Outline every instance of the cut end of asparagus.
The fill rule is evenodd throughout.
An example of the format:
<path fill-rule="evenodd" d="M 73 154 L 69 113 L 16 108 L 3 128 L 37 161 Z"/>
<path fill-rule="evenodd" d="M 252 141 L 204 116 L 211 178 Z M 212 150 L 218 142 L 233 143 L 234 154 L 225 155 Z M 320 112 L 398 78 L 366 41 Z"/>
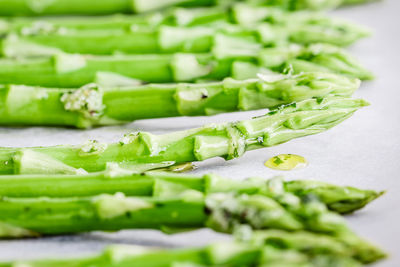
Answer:
<path fill-rule="evenodd" d="M 23 228 L 16 226 L 3 222 L 0 221 L 0 239 L 7 239 L 24 238 L 28 238 L 39 237 L 40 235 L 39 233 Z"/>
<path fill-rule="evenodd" d="M 23 149 L 15 154 L 13 158 L 14 168 L 14 173 L 17 174 L 62 174 L 66 175 L 68 174 L 79 175 L 83 175 L 88 173 L 82 169 L 77 169 L 68 165 L 45 154 L 28 149 Z"/>

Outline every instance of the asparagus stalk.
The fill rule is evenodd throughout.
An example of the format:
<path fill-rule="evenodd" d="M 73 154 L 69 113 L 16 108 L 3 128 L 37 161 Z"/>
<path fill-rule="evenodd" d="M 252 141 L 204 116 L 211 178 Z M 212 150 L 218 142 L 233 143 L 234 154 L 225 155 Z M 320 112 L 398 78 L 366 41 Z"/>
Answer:
<path fill-rule="evenodd" d="M 134 26 L 142 26 L 157 27 L 162 25 L 177 26 L 198 26 L 202 25 L 213 26 L 217 23 L 225 22 L 243 25 L 252 25 L 264 22 L 274 25 L 295 27 L 293 26 L 316 26 L 325 27 L 333 31 L 340 30 L 343 32 L 347 31 L 361 37 L 368 34 L 368 30 L 361 26 L 341 19 L 329 17 L 325 14 L 309 11 L 293 11 L 289 12 L 280 8 L 263 6 L 256 6 L 247 4 L 242 2 L 228 7 L 176 8 L 163 11 L 137 15 L 117 15 L 90 17 L 91 16 L 71 17 L 41 17 L 40 19 L 31 17 L 2 18 L 4 32 L 17 32 L 24 35 L 43 33 L 55 33 L 67 29 L 84 30 L 95 29 L 99 30 L 112 29 L 128 29 Z"/>
<path fill-rule="evenodd" d="M 76 90 L 43 88 L 11 85 L 3 87 L 0 91 L 0 106 L 4 107 L 0 111 L 0 125 L 55 125 L 74 126 L 83 128 L 101 125 L 120 123 L 140 119 L 163 117 L 211 115 L 224 112 L 270 108 L 314 97 L 323 97 L 328 95 L 349 96 L 359 87 L 359 79 L 350 79 L 329 73 L 307 73 L 293 76 L 275 75 L 252 80 L 236 81 L 229 78 L 221 82 L 190 84 L 157 84 L 103 89 L 95 84 L 90 84 Z M 122 81 L 114 80 L 117 84 Z M 106 82 L 111 83 L 110 78 Z"/>
<path fill-rule="evenodd" d="M 384 193 L 371 190 L 366 190 L 345 186 L 338 186 L 322 182 L 303 180 L 285 181 L 279 177 L 270 179 L 254 178 L 238 181 L 210 174 L 199 176 L 187 175 L 164 172 L 139 172 L 144 169 L 136 169 L 132 170 L 119 167 L 115 164 L 109 164 L 105 171 L 89 174 L 68 170 L 64 170 L 64 174 L 41 174 L 4 175 L 0 176 L 0 195 L 4 197 L 32 198 L 37 197 L 47 197 L 62 198 L 66 197 L 99 195 L 103 193 L 112 194 L 120 192 L 128 196 L 151 196 L 186 190 L 195 190 L 205 194 L 220 193 L 259 194 L 269 196 L 278 191 L 291 193 L 299 197 L 314 196 L 327 205 L 330 210 L 340 213 L 349 213 L 361 209 Z M 160 168 L 166 166 L 164 165 L 150 165 L 149 168 Z"/>
<path fill-rule="evenodd" d="M 125 0 L 112 0 L 90 1 L 65 0 L 47 1 L 36 1 L 20 0 L 16 1 L 10 0 L 1 0 L 0 3 L 1 8 L 0 15 L 5 16 L 16 16 L 27 15 L 31 16 L 36 15 L 50 15 L 73 14 L 82 14 L 95 15 L 119 13 L 131 13 L 132 11 L 131 1 Z"/>
<path fill-rule="evenodd" d="M 119 52 L 130 54 L 153 53 L 166 53 L 179 52 L 200 53 L 211 52 L 214 40 L 219 33 L 245 39 L 252 38 L 261 44 L 267 46 L 279 46 L 292 42 L 301 44 L 326 43 L 342 46 L 347 46 L 362 38 L 366 34 L 344 30 L 340 27 L 334 28 L 315 25 L 303 25 L 294 27 L 274 26 L 267 23 L 263 23 L 254 28 L 246 28 L 235 25 L 227 24 L 210 27 L 203 26 L 191 27 L 161 26 L 157 29 L 146 27 L 134 26 L 128 30 L 124 29 L 86 30 L 60 29 L 52 33 L 47 32 L 15 34 L 10 34 L 6 39 L 2 40 L 2 55 L 8 57 L 13 57 L 17 55 L 32 56 L 39 56 L 55 54 L 63 52 L 70 53 L 109 55 Z"/>
<path fill-rule="evenodd" d="M 81 146 L 64 146 L 29 148 L 0 148 L 0 174 L 18 173 L 25 169 L 30 170 L 36 167 L 38 172 L 52 172 L 72 167 L 77 169 L 81 168 L 89 172 L 104 170 L 108 162 L 122 163 L 126 165 L 138 163 L 148 163 L 173 162 L 177 164 L 186 162 L 199 161 L 215 157 L 223 157 L 228 160 L 239 157 L 246 151 L 277 145 L 295 138 L 322 132 L 338 124 L 349 117 L 357 110 L 368 104 L 364 101 L 345 98 L 329 97 L 325 98 L 310 99 L 284 106 L 265 115 L 245 121 L 230 123 L 208 125 L 201 128 L 156 136 L 145 132 L 140 132 L 129 135 L 122 139 L 120 143 L 104 144 L 97 141 L 91 141 Z"/>
<path fill-rule="evenodd" d="M 306 266 L 310 267 L 315 266 L 321 267 L 344 266 L 352 267 L 361 266 L 360 262 L 352 259 L 350 253 L 343 244 L 335 240 L 325 236 L 308 233 L 301 233 L 303 237 L 301 246 L 296 242 L 290 242 L 294 239 L 284 231 L 258 231 L 253 234 L 254 238 L 256 237 L 265 242 L 265 244 L 254 244 L 251 242 L 235 242 L 215 243 L 203 248 L 165 250 L 123 245 L 115 245 L 108 248 L 100 255 L 87 258 L 80 258 L 64 260 L 46 260 L 19 262 L 34 267 L 43 267 L 86 266 L 122 266 L 138 266 L 155 267 L 168 266 L 177 267 L 222 266 L 261 266 L 265 267 L 270 266 Z M 278 239 L 288 244 L 287 248 L 277 248 L 274 243 L 270 244 L 268 235 L 274 236 Z M 0 266 L 5 267 L 15 266 L 18 262 L 11 262 L 7 263 L 0 263 Z M 303 249 L 307 246 L 313 249 L 316 253 Z M 297 237 L 301 234 L 295 234 Z"/>
<path fill-rule="evenodd" d="M 0 59 L 0 83 L 7 84 L 19 84 L 52 87 L 79 87 L 96 81 L 103 72 L 111 73 L 118 77 L 122 76 L 123 80 L 139 79 L 148 82 L 182 82 L 193 81 L 201 78 L 215 80 L 219 80 L 248 70 L 237 69 L 237 62 L 256 63 L 255 73 L 248 74 L 253 79 L 257 73 L 264 72 L 257 67 L 283 72 L 290 68 L 292 73 L 311 72 L 332 72 L 363 79 L 372 79 L 372 74 L 364 68 L 350 55 L 338 47 L 319 44 L 306 47 L 296 46 L 262 49 L 258 43 L 244 41 L 239 38 L 230 37 L 219 35 L 212 53 L 202 54 L 181 53 L 175 54 L 92 56 L 63 54 L 59 54 L 49 57 L 4 59 Z"/>
<path fill-rule="evenodd" d="M 26 15 L 30 16 L 41 15 L 59 15 L 64 14 L 83 15 L 97 15 L 119 13 L 141 13 L 165 8 L 171 6 L 198 6 L 225 5 L 234 4 L 235 0 L 220 1 L 210 0 L 166 0 L 162 1 L 154 0 L 120 0 L 116 1 L 112 0 L 90 1 L 81 2 L 76 0 L 71 1 L 63 0 L 56 0 L 49 2 L 41 2 L 25 0 L 20 0 L 16 1 L 10 0 L 1 0 L 0 4 L 2 8 L 0 11 L 0 16 L 17 16 Z M 268 0 L 248 0 L 247 2 L 259 5 L 276 6 L 290 10 L 309 9 L 316 10 L 336 8 L 341 5 L 345 5 L 349 3 L 363 3 L 369 0 L 314 0 L 286 0 L 282 1 Z"/>
<path fill-rule="evenodd" d="M 53 33 L 64 29 L 87 30 L 92 30 L 129 29 L 133 26 L 144 26 L 156 28 L 163 25 L 176 26 L 188 26 L 211 25 L 216 22 L 227 22 L 231 21 L 229 17 L 230 13 L 227 9 L 218 7 L 180 8 L 168 9 L 164 11 L 135 15 L 116 14 L 103 16 L 73 16 L 35 17 L 3 17 L 1 20 L 3 33 L 18 32 L 22 34 L 35 32 L 46 33 Z"/>

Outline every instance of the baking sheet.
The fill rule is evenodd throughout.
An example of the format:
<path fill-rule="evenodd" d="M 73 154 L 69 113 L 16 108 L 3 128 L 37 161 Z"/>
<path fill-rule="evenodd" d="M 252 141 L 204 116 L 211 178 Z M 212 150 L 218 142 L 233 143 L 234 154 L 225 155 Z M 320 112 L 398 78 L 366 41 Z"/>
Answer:
<path fill-rule="evenodd" d="M 378 264 L 383 267 L 400 266 L 400 207 L 400 136 L 400 67 L 400 29 L 400 2 L 395 0 L 386 1 L 334 11 L 333 15 L 348 18 L 371 27 L 375 32 L 373 37 L 361 41 L 351 48 L 352 52 L 377 75 L 376 81 L 364 83 L 355 96 L 369 100 L 372 105 L 360 111 L 347 121 L 327 132 L 314 136 L 298 139 L 276 147 L 249 152 L 242 158 L 227 162 L 221 159 L 214 159 L 198 164 L 199 168 L 196 173 L 212 172 L 236 179 L 252 176 L 271 177 L 275 175 L 283 175 L 291 179 L 316 179 L 334 183 L 389 191 L 386 195 L 363 210 L 347 217 L 349 222 L 357 232 L 385 248 L 392 255 L 389 259 Z M 21 259 L 28 259 L 44 257 L 68 257 L 85 255 L 98 252 L 107 245 L 117 243 L 167 247 L 183 247 L 204 245 L 213 240 L 227 239 L 230 237 L 204 230 L 170 236 L 154 231 L 144 231 L 123 231 L 116 233 L 97 233 L 17 241 L 0 241 L 0 260 Z M 102 128 L 85 131 L 69 129 L 43 128 L 0 128 L 0 146 L 30 146 L 84 143 L 87 139 L 97 139 L 103 141 L 118 141 L 124 133 L 140 130 L 156 133 L 163 133 L 196 127 L 209 123 L 239 120 L 263 114 L 265 110 L 260 111 L 225 114 L 212 117 L 184 118 L 173 118 L 138 121 L 128 125 Z M 273 171 L 263 166 L 263 162 L 269 158 L 282 153 L 292 153 L 304 156 L 311 163 L 305 169 L 288 172 Z"/>

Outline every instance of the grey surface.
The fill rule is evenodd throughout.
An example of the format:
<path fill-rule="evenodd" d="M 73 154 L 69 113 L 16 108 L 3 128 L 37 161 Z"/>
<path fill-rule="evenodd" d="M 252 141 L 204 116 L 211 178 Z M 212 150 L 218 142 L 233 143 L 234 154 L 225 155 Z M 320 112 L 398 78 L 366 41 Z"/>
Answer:
<path fill-rule="evenodd" d="M 376 266 L 391 267 L 400 266 L 400 208 L 400 161 L 400 101 L 399 83 L 400 77 L 400 55 L 399 18 L 400 2 L 396 0 L 388 0 L 383 2 L 336 11 L 332 13 L 371 26 L 375 32 L 373 38 L 363 40 L 351 49 L 364 63 L 376 73 L 377 77 L 375 81 L 363 84 L 357 95 L 370 101 L 373 105 L 360 111 L 352 118 L 326 133 L 296 140 L 273 148 L 250 152 L 240 159 L 228 162 L 221 159 L 210 160 L 200 164 L 197 173 L 214 172 L 234 178 L 253 176 L 263 176 L 284 175 L 289 178 L 302 179 L 316 179 L 336 183 L 376 189 L 388 189 L 387 194 L 364 210 L 348 217 L 349 222 L 356 231 L 385 248 L 392 256 Z M 82 255 L 99 251 L 105 246 L 112 243 L 120 243 L 180 247 L 206 244 L 212 240 L 223 239 L 228 237 L 215 234 L 210 231 L 204 230 L 191 233 L 167 236 L 155 231 L 125 231 L 117 233 L 96 233 L 65 237 L 57 237 L 34 240 L 0 242 L 0 260 L 13 259 Z M 265 113 L 265 111 L 258 111 L 221 115 L 209 118 L 178 118 L 140 121 L 121 127 L 110 127 L 86 131 L 48 128 L 0 129 L 0 146 L 22 146 L 53 145 L 65 143 L 78 144 L 90 138 L 105 141 L 117 141 L 124 133 L 140 129 L 157 133 L 169 132 L 199 126 L 206 123 L 244 119 Z M 280 153 L 295 153 L 306 157 L 310 163 L 306 169 L 283 173 L 270 170 L 263 166 L 263 162 L 269 158 Z"/>

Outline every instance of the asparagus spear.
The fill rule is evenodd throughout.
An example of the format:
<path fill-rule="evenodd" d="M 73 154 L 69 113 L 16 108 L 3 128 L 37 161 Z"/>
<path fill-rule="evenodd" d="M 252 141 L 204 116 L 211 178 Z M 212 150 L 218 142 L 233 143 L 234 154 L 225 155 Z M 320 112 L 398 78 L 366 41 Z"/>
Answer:
<path fill-rule="evenodd" d="M 280 144 L 295 138 L 322 132 L 338 124 L 349 117 L 357 110 L 368 104 L 364 101 L 345 98 L 327 97 L 328 98 L 310 99 L 282 107 L 267 114 L 250 120 L 231 123 L 208 125 L 201 128 L 156 136 L 145 132 L 134 133 L 122 139 L 120 143 L 104 144 L 97 141 L 91 141 L 81 146 L 65 146 L 29 148 L 0 148 L 0 174 L 17 173 L 24 169 L 30 169 L 36 166 L 50 173 L 54 170 L 73 167 L 78 169 L 82 168 L 89 172 L 104 170 L 107 162 L 115 162 L 123 164 L 173 162 L 177 164 L 186 162 L 199 161 L 215 157 L 223 157 L 228 160 L 239 157 L 246 151 Z"/>
<path fill-rule="evenodd" d="M 1 0 L 0 4 L 2 8 L 0 11 L 0 16 L 43 15 L 78 14 L 97 15 L 119 13 L 140 13 L 157 10 L 171 6 L 177 6 L 181 5 L 188 6 L 207 6 L 220 4 L 221 5 L 228 5 L 237 2 L 234 0 L 219 1 L 213 0 L 166 0 L 162 1 L 156 0 L 120 0 L 116 1 L 112 0 L 103 0 L 99 1 L 85 2 L 74 0 L 56 0 L 49 2 L 22 0 L 15 1 L 11 0 Z M 255 3 L 259 5 L 278 6 L 282 8 L 290 10 L 309 9 L 316 10 L 333 8 L 350 3 L 363 3 L 369 0 L 315 0 L 285 0 L 281 1 L 271 0 L 248 0 L 249 3 Z"/>
<path fill-rule="evenodd" d="M 80 173 L 70 169 L 62 170 L 63 174 L 50 174 L 4 175 L 0 176 L 0 195 L 4 197 L 32 198 L 37 197 L 52 197 L 59 198 L 79 196 L 92 196 L 104 193 L 113 194 L 120 192 L 128 196 L 148 196 L 164 194 L 181 190 L 196 190 L 205 194 L 224 192 L 222 193 L 258 194 L 270 196 L 272 192 L 288 192 L 300 197 L 313 195 L 326 204 L 330 210 L 340 213 L 349 213 L 360 209 L 384 193 L 371 190 L 363 190 L 351 187 L 334 185 L 322 182 L 303 180 L 285 181 L 278 176 L 272 179 L 252 178 L 240 181 L 234 180 L 210 174 L 199 176 L 186 175 L 164 172 L 141 172 L 144 166 L 138 166 L 133 170 L 119 167 L 115 164 L 109 164 L 105 171 L 90 174 Z M 169 163 L 158 165 L 149 165 L 148 168 L 162 168 Z"/>
<path fill-rule="evenodd" d="M 49 57 L 4 59 L 0 59 L 0 83 L 32 85 L 51 87 L 79 87 L 96 81 L 101 73 L 105 72 L 121 76 L 125 80 L 137 79 L 149 82 L 183 82 L 196 80 L 201 78 L 215 80 L 221 80 L 243 70 L 236 70 L 235 62 L 258 62 L 258 66 L 280 72 L 286 72 L 289 66 L 293 73 L 310 72 L 332 72 L 363 79 L 372 79 L 372 74 L 364 68 L 350 55 L 338 47 L 319 44 L 306 47 L 296 46 L 262 49 L 258 43 L 244 41 L 236 38 L 219 35 L 214 46 L 212 54 L 197 54 L 183 53 L 173 54 L 94 56 L 59 54 Z M 256 67 L 256 72 L 251 74 L 253 79 L 259 71 Z"/>
<path fill-rule="evenodd" d="M 125 266 L 171 266 L 175 267 L 226 266 L 294 266 L 321 267 L 346 266 L 350 267 L 363 265 L 359 261 L 351 258 L 355 255 L 352 249 L 334 238 L 324 235 L 307 232 L 290 233 L 276 230 L 253 231 L 251 239 L 247 241 L 216 243 L 203 248 L 199 248 L 172 250 L 151 249 L 133 246 L 118 245 L 109 247 L 100 255 L 87 258 L 81 258 L 65 260 L 44 260 L 24 262 L 19 262 L 33 267 L 52 266 L 62 267 L 67 266 L 121 266 L 122 262 Z M 0 263 L 0 267 L 15 266 L 16 262 L 11 263 Z M 277 241 L 281 243 L 277 248 Z"/>
<path fill-rule="evenodd" d="M 41 15 L 60 15 L 64 14 L 81 15 L 98 15 L 120 13 L 140 13 L 182 4 L 186 6 L 208 6 L 217 4 L 217 1 L 211 0 L 169 0 L 157 1 L 135 0 L 115 0 L 88 1 L 83 2 L 77 1 L 57 0 L 49 2 L 40 2 L 25 0 L 18 0 L 18 2 L 10 0 L 1 0 L 0 4 L 3 8 L 0 11 L 0 16 L 17 16 L 26 15 L 30 16 Z"/>
<path fill-rule="evenodd" d="M 154 29 L 148 27 L 134 26 L 130 29 L 77 30 L 61 28 L 52 32 L 35 32 L 29 33 L 27 28 L 24 28 L 25 34 L 10 34 L 7 38 L 2 40 L 2 54 L 7 57 L 12 57 L 16 55 L 35 56 L 54 54 L 64 52 L 71 53 L 109 55 L 119 52 L 131 54 L 177 52 L 202 53 L 211 51 L 215 37 L 219 34 L 232 35 L 238 38 L 252 38 L 261 44 L 268 46 L 279 46 L 291 42 L 303 44 L 320 43 L 328 43 L 341 46 L 347 46 L 366 35 L 351 31 L 332 28 L 315 25 L 296 25 L 296 27 L 274 26 L 267 23 L 263 23 L 254 28 L 250 28 L 229 24 L 214 26 L 181 27 L 171 26 L 164 26 Z"/>
<path fill-rule="evenodd" d="M 64 29 L 86 30 L 123 29 L 129 29 L 133 26 L 137 26 L 158 27 L 162 25 L 177 26 L 190 26 L 209 25 L 215 22 L 226 22 L 230 21 L 228 9 L 217 7 L 181 8 L 168 9 L 164 11 L 135 15 L 126 15 L 122 14 L 101 16 L 73 16 L 35 17 L 2 17 L 1 22 L 3 33 L 16 32 L 23 34 L 36 32 L 47 33 L 57 32 Z"/>
<path fill-rule="evenodd" d="M 359 87 L 359 79 L 350 79 L 329 73 L 307 73 L 293 76 L 275 75 L 256 79 L 241 81 L 236 81 L 229 78 L 221 82 L 190 84 L 153 84 L 141 86 L 102 89 L 95 84 L 90 84 L 76 90 L 43 88 L 11 85 L 0 89 L 0 105 L 4 108 L 0 109 L 0 125 L 58 125 L 82 127 L 120 123 L 140 119 L 163 117 L 210 115 L 225 112 L 270 108 L 314 97 L 321 97 L 329 95 L 344 96 L 350 96 Z M 23 94 L 24 100 L 20 101 Z M 115 83 L 121 82 L 116 79 Z"/>
<path fill-rule="evenodd" d="M 289 12 L 280 8 L 263 6 L 256 6 L 243 3 L 239 3 L 228 7 L 175 8 L 153 13 L 137 15 L 117 15 L 92 17 L 88 16 L 75 17 L 41 17 L 40 19 L 32 17 L 2 18 L 4 32 L 17 32 L 24 35 L 29 35 L 43 33 L 55 33 L 67 29 L 84 30 L 95 29 L 99 30 L 112 29 L 128 29 L 134 26 L 143 26 L 158 27 L 162 25 L 177 26 L 197 26 L 202 25 L 213 26 L 217 23 L 225 22 L 246 25 L 253 25 L 262 22 L 266 22 L 272 25 L 287 26 L 317 26 L 335 31 L 339 30 L 342 32 L 352 33 L 362 37 L 370 32 L 363 27 L 337 18 L 328 17 L 324 14 L 308 11 L 293 11 Z"/>
<path fill-rule="evenodd" d="M 0 15 L 5 16 L 37 15 L 50 15 L 73 14 L 87 14 L 94 15 L 120 13 L 131 13 L 132 11 L 131 1 L 125 0 L 112 0 L 90 1 L 65 0 L 47 1 L 36 1 L 20 0 L 16 1 L 10 0 L 1 0 L 0 3 L 1 8 Z"/>
<path fill-rule="evenodd" d="M 360 262 L 350 259 L 348 251 L 343 244 L 327 237 L 322 236 L 309 233 L 303 233 L 304 237 L 303 245 L 311 247 L 318 253 L 311 253 L 299 247 L 298 244 L 290 245 L 285 248 L 276 248 L 275 244 L 259 244 L 255 245 L 250 242 L 235 242 L 215 243 L 203 248 L 165 250 L 123 245 L 115 245 L 108 248 L 100 255 L 87 258 L 80 258 L 64 260 L 42 260 L 36 261 L 0 263 L 0 266 L 5 267 L 15 266 L 17 263 L 24 264 L 34 267 L 50 267 L 55 266 L 59 267 L 70 266 L 91 266 L 95 267 L 102 266 L 136 266 L 157 267 L 161 266 L 182 267 L 223 266 L 261 266 L 265 267 L 280 266 L 298 266 L 310 267 L 314 266 L 321 267 L 346 266 L 351 267 L 360 266 Z M 287 234 L 285 232 L 269 231 L 262 231 L 252 234 L 261 238 L 270 233 L 281 239 L 286 241 Z M 319 243 L 320 240 L 324 240 L 323 244 Z M 269 242 L 267 237 L 265 241 Z"/>

